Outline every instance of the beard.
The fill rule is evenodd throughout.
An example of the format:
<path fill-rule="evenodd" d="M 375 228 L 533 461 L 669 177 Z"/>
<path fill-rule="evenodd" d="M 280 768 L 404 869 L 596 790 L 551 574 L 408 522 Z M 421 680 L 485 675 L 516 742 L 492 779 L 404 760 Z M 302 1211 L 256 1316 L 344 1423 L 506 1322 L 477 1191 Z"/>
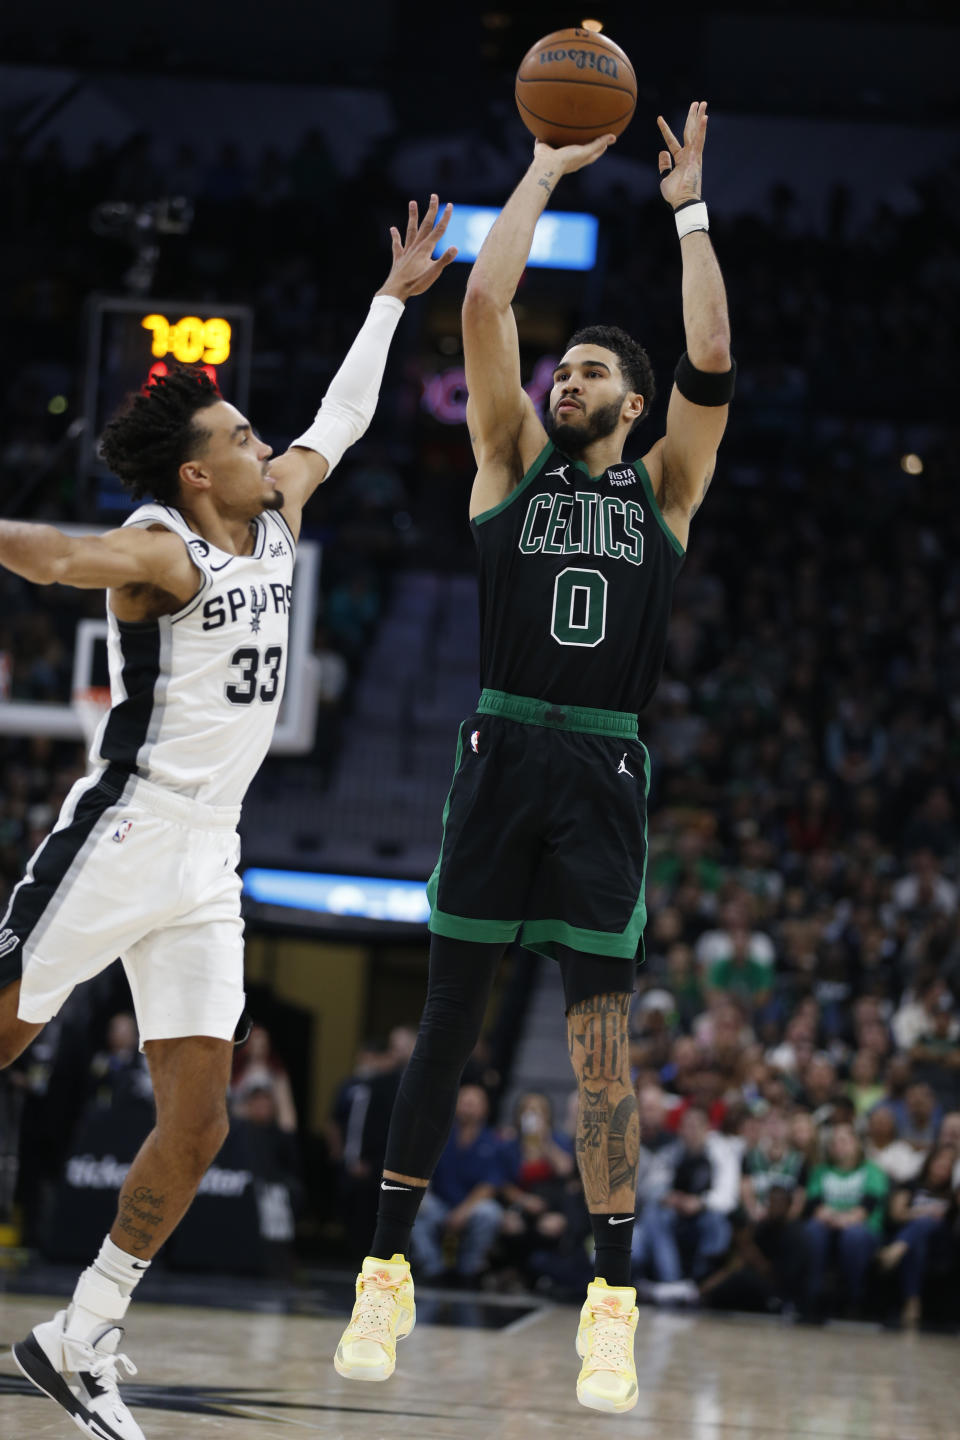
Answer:
<path fill-rule="evenodd" d="M 271 493 L 265 494 L 262 500 L 262 510 L 267 511 L 277 511 L 282 510 L 284 503 L 284 494 L 282 490 L 275 488 Z"/>
<path fill-rule="evenodd" d="M 599 407 L 576 424 L 559 420 L 551 409 L 547 409 L 544 418 L 544 425 L 549 438 L 560 450 L 574 458 L 578 457 L 593 442 L 607 437 L 615 431 L 620 420 L 624 396 L 616 401 Z"/>

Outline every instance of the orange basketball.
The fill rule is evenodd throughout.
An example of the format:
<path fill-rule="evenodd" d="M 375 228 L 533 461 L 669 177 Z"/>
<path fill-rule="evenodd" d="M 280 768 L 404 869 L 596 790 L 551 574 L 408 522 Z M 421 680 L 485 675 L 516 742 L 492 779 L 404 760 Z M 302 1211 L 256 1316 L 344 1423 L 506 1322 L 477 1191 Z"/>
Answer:
<path fill-rule="evenodd" d="M 552 146 L 586 143 L 608 133 L 618 135 L 626 128 L 634 113 L 637 91 L 636 77 L 631 62 L 623 50 L 604 35 L 577 27 L 553 32 L 537 42 L 524 57 L 517 72 L 515 94 L 518 108 L 525 125 L 538 139 Z"/>

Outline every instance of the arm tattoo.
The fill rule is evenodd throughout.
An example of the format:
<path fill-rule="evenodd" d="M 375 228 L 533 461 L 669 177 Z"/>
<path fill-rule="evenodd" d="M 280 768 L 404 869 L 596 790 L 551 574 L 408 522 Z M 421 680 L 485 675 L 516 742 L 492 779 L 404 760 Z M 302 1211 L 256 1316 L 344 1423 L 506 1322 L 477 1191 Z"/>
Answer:
<path fill-rule="evenodd" d="M 544 176 L 539 178 L 538 185 L 542 187 L 546 190 L 549 196 L 552 192 L 553 186 L 548 182 L 553 178 L 554 172 L 550 171 Z"/>
<path fill-rule="evenodd" d="M 133 1253 L 141 1253 L 153 1244 L 155 1229 L 163 1224 L 165 1196 L 154 1192 L 148 1187 L 139 1187 L 130 1193 L 124 1192 L 120 1197 L 117 1223 L 120 1230 L 131 1240 Z"/>

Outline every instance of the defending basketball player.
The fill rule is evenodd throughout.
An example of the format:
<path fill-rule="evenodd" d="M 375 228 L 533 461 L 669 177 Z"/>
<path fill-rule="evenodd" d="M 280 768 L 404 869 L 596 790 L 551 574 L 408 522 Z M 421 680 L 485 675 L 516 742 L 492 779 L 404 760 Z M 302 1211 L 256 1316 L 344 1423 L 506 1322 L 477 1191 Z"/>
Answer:
<path fill-rule="evenodd" d="M 405 1256 L 419 1203 L 448 1135 L 460 1073 L 479 1035 L 494 970 L 506 944 L 516 939 L 559 962 L 564 982 L 569 1051 L 580 1094 L 576 1150 L 596 1240 L 596 1274 L 581 1313 L 577 1394 L 582 1405 L 609 1413 L 630 1410 L 638 1399 L 633 1340 L 638 1314 L 629 1274 L 640 1132 L 629 1070 L 627 1016 L 645 917 L 647 751 L 638 738 L 637 717 L 656 689 L 665 652 L 671 597 L 695 513 L 710 483 L 735 381 L 724 286 L 709 237 L 700 183 L 707 105 L 691 105 L 681 144 L 662 118 L 661 193 L 674 212 L 682 254 L 682 305 L 687 349 L 676 370 L 664 435 L 642 453 L 631 432 L 645 417 L 655 390 L 649 360 L 640 345 L 615 327 L 594 326 L 574 334 L 557 369 L 543 422 L 522 388 L 518 339 L 511 303 L 528 256 L 536 223 L 562 177 L 598 160 L 614 137 L 554 150 L 537 143 L 532 164 L 489 233 L 469 278 L 463 313 L 469 427 L 477 466 L 469 513 L 480 557 L 482 695 L 476 713 L 462 724 L 439 861 L 429 884 L 432 933 L 428 993 L 416 1048 L 399 1090 L 388 1142 L 377 1229 L 360 1276 L 354 1316 L 337 1350 L 336 1369 L 351 1378 L 386 1379 L 394 1367 L 395 1342 L 414 1325 L 413 1286 Z"/>
<path fill-rule="evenodd" d="M 427 290 L 457 253 L 430 258 L 451 217 L 433 196 L 422 223 L 411 201 L 405 239 L 392 227 L 393 264 L 311 427 L 278 459 L 201 371 L 183 368 L 146 389 L 105 428 L 101 453 L 137 500 L 152 494 L 119 529 L 97 537 L 70 537 L 50 526 L 0 521 L 0 564 L 35 583 L 106 589 L 112 706 L 91 747 L 92 773 L 72 788 L 53 831 L 35 853 L 0 922 L 0 1065 L 9 1065 L 58 1011 L 74 987 L 122 956 L 156 1095 L 156 1126 L 133 1161 L 120 1195 L 116 1221 L 92 1265 L 81 1275 L 70 1305 L 13 1348 L 22 1373 L 66 1410 L 81 1430 L 104 1440 L 143 1440 L 142 1432 L 118 1394 L 118 1369 L 136 1370 L 119 1349 L 131 1294 L 157 1251 L 181 1219 L 228 1132 L 226 1101 L 235 1030 L 244 1005 L 238 823 L 243 795 L 269 749 L 283 690 L 294 557 L 303 506 L 372 419 L 392 337 L 407 298 Z"/>

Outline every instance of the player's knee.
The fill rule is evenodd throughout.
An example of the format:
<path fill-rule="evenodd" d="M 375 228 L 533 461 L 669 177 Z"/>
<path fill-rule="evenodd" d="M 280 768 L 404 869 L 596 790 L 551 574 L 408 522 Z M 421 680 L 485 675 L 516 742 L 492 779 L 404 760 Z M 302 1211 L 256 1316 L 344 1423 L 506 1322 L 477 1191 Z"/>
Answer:
<path fill-rule="evenodd" d="M 201 1127 L 194 1129 L 187 1139 L 197 1170 L 205 1171 L 215 1158 L 225 1143 L 229 1132 L 229 1125 L 225 1116 L 221 1119 L 211 1120 Z"/>
<path fill-rule="evenodd" d="M 186 1116 L 181 1116 L 167 1123 L 165 1127 L 168 1139 L 175 1145 L 183 1162 L 201 1174 L 206 1169 L 222 1148 L 229 1132 L 229 1122 L 225 1108 L 202 1108 Z"/>
<path fill-rule="evenodd" d="M 567 1013 L 568 1043 L 570 1061 L 581 1091 L 585 1085 L 595 1087 L 598 1081 L 630 1083 L 628 1018 L 630 998 L 629 994 L 612 993 L 594 996 L 571 1005 Z"/>
<path fill-rule="evenodd" d="M 225 1107 L 210 1111 L 198 1120 L 193 1137 L 195 1145 L 211 1159 L 215 1156 L 226 1141 L 229 1131 L 229 1121 Z"/>
<path fill-rule="evenodd" d="M 475 1048 L 479 1035 L 472 1026 L 464 1026 L 461 1016 L 458 1023 L 445 1017 L 425 1018 L 419 1032 L 413 1058 L 420 1065 L 461 1071 Z"/>

